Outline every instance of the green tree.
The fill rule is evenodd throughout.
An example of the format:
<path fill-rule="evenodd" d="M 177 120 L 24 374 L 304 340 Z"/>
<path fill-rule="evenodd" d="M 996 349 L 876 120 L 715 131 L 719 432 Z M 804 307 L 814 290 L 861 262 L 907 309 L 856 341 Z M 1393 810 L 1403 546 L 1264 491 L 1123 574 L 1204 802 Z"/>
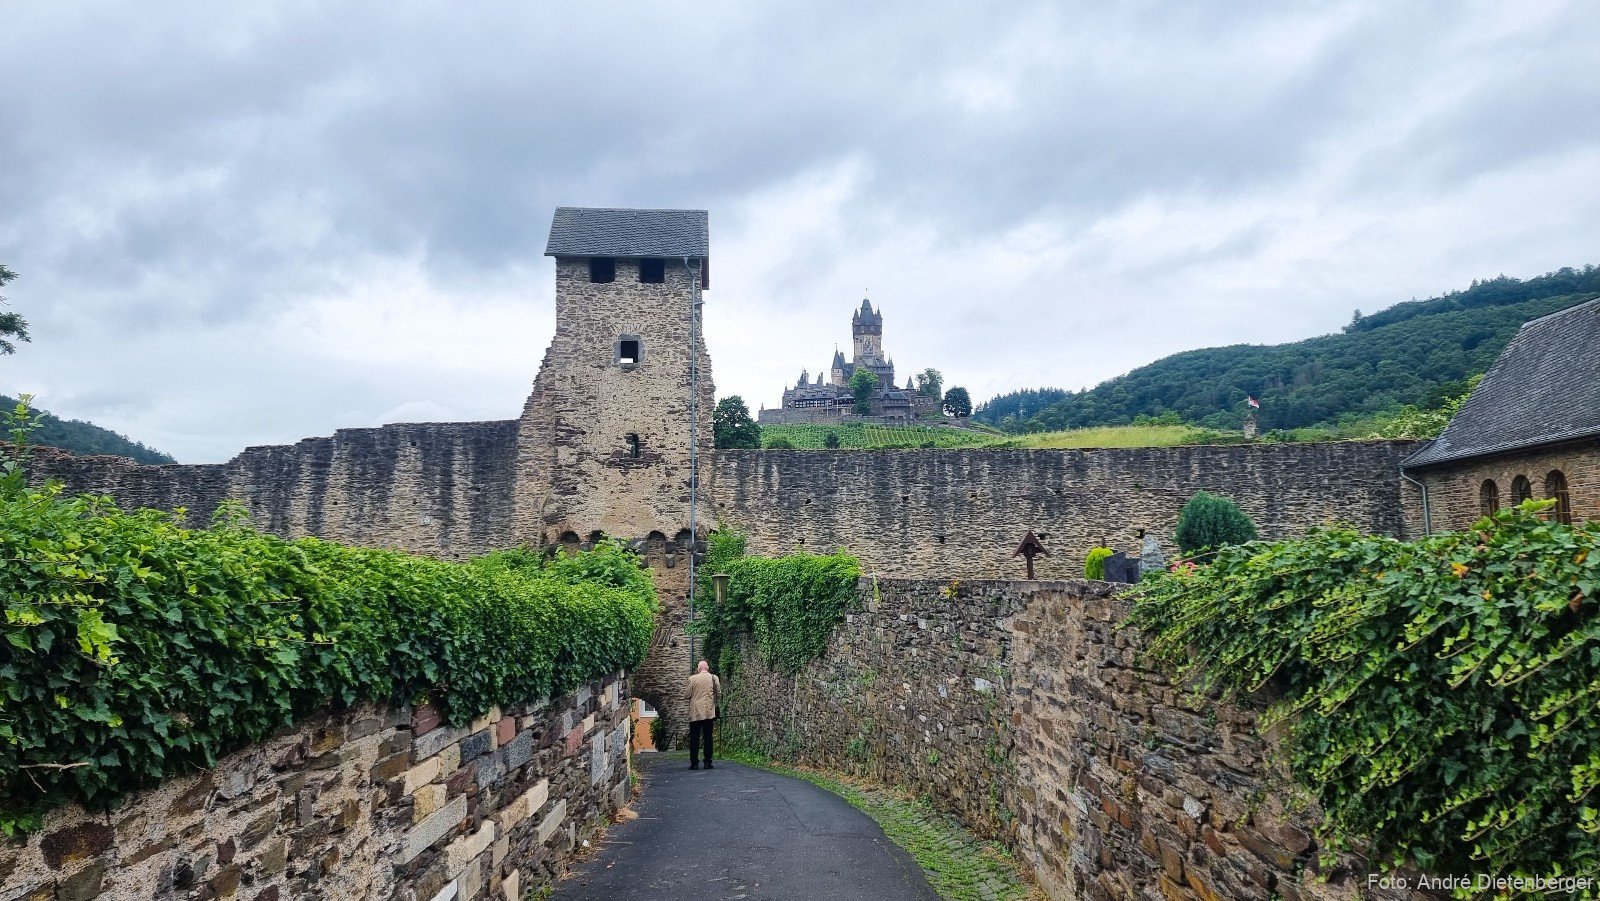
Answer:
<path fill-rule="evenodd" d="M 31 444 L 63 449 L 79 455 L 112 455 L 129 457 L 140 463 L 151 464 L 163 464 L 176 462 L 171 456 L 92 423 L 78 420 L 63 420 L 43 409 L 32 409 L 35 430 Z M 0 393 L 0 409 L 10 409 L 17 403 L 16 399 Z"/>
<path fill-rule="evenodd" d="M 831 449 L 836 449 L 840 447 L 842 443 L 841 439 L 838 433 L 830 430 L 826 435 L 824 441 L 824 447 Z"/>
<path fill-rule="evenodd" d="M 713 413 L 714 446 L 719 449 L 746 448 L 752 449 L 761 447 L 761 431 L 759 425 L 754 421 L 741 397 L 734 395 L 722 399 L 717 404 Z"/>
<path fill-rule="evenodd" d="M 795 445 L 787 438 L 780 436 L 772 439 L 765 445 L 769 449 L 795 449 Z"/>
<path fill-rule="evenodd" d="M 943 376 L 938 370 L 930 367 L 921 372 L 914 375 L 916 391 L 919 395 L 937 398 L 941 396 L 943 383 Z"/>
<path fill-rule="evenodd" d="M 854 412 L 860 415 L 870 414 L 872 393 L 879 387 L 879 380 L 876 374 L 864 368 L 856 370 L 849 383 L 850 388 L 855 399 Z"/>
<path fill-rule="evenodd" d="M 1253 521 L 1229 498 L 1199 490 L 1185 505 L 1180 513 L 1176 529 L 1176 541 L 1187 556 L 1203 550 L 1213 550 L 1254 540 L 1259 537 Z"/>
<path fill-rule="evenodd" d="M 966 417 L 972 414 L 972 403 L 968 392 L 964 387 L 956 386 L 945 393 L 943 401 L 944 410 L 947 414 L 958 417 Z"/>
<path fill-rule="evenodd" d="M 15 345 L 6 338 L 12 338 L 26 343 L 31 341 L 28 331 L 28 323 L 20 314 L 13 312 L 0 312 L 0 355 L 15 354 Z M 0 288 L 18 277 L 15 272 L 0 263 Z M 5 298 L 0 295 L 0 304 L 5 303 Z"/>

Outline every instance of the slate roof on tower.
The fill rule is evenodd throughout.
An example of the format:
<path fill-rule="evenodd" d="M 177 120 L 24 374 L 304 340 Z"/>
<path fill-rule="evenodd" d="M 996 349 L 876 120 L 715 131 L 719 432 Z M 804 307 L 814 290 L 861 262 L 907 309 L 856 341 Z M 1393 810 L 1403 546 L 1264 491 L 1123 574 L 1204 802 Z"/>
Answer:
<path fill-rule="evenodd" d="M 630 258 L 685 257 L 707 259 L 709 255 L 708 212 L 703 210 L 674 210 L 559 207 L 555 211 L 545 256 L 592 256 Z"/>
<path fill-rule="evenodd" d="M 1600 298 L 1525 323 L 1439 437 L 1404 462 L 1404 467 L 1416 467 L 1523 449 L 1534 446 L 1600 435 Z"/>

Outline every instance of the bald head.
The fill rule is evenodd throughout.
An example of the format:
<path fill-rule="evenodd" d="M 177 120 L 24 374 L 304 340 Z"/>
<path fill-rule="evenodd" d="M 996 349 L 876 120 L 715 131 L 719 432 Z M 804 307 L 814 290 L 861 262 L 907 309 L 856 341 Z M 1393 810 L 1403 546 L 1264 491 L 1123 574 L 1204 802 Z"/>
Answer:
<path fill-rule="evenodd" d="M 697 671 L 699 673 L 705 673 L 709 672 L 709 666 L 708 661 L 702 660 L 698 662 Z"/>

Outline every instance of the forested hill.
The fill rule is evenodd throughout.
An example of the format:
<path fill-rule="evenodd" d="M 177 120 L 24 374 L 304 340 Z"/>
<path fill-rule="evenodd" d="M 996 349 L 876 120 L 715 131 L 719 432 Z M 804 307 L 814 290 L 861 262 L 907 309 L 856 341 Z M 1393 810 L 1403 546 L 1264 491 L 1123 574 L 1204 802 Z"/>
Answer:
<path fill-rule="evenodd" d="M 1294 428 L 1333 422 L 1346 415 L 1390 411 L 1402 405 L 1431 406 L 1462 391 L 1466 378 L 1484 372 L 1524 322 L 1600 295 L 1600 267 L 1589 265 L 1580 270 L 1567 268 L 1528 280 L 1500 276 L 1439 297 L 1401 303 L 1370 315 L 1359 314 L 1342 332 L 1283 345 L 1238 345 L 1189 351 L 1166 357 L 1082 392 L 1065 392 L 1042 410 L 1033 405 L 1050 396 L 1052 388 L 1004 394 L 980 406 L 973 417 L 1016 432 L 1132 423 L 1136 417 L 1176 416 L 1185 421 L 1220 428 L 1235 428 L 1243 422 L 1247 394 L 1259 398 L 1262 429 Z"/>
<path fill-rule="evenodd" d="M 112 431 L 81 420 L 63 420 L 45 411 L 35 409 L 39 427 L 31 436 L 30 441 L 35 444 L 58 448 L 82 455 L 112 455 L 130 457 L 139 463 L 159 464 L 176 462 L 172 457 Z M 13 398 L 0 396 L 0 408 L 8 412 L 15 408 L 17 401 Z M 9 440 L 9 434 L 4 434 L 0 440 Z"/>

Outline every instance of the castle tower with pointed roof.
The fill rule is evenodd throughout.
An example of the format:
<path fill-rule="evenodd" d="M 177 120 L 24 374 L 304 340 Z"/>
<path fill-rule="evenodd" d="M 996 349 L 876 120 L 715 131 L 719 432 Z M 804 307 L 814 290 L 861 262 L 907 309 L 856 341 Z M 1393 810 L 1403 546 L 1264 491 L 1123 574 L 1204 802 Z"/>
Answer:
<path fill-rule="evenodd" d="M 852 325 L 854 360 L 856 366 L 865 366 L 877 372 L 881 383 L 888 387 L 893 387 L 893 368 L 885 359 L 882 340 L 883 318 L 880 312 L 874 310 L 869 300 L 863 299 L 860 309 L 853 314 Z"/>
<path fill-rule="evenodd" d="M 883 421 L 910 421 L 920 415 L 940 412 L 939 399 L 923 397 L 907 388 L 897 387 L 894 362 L 883 350 L 883 313 L 864 298 L 852 316 L 852 358 L 848 362 L 842 350 L 836 348 L 829 365 L 812 382 L 803 376 L 800 382 L 784 391 L 781 409 L 762 409 L 759 420 L 765 424 L 839 421 L 853 410 L 855 401 L 849 385 L 857 371 L 869 371 L 878 377 L 878 387 L 872 402 L 871 418 Z"/>

